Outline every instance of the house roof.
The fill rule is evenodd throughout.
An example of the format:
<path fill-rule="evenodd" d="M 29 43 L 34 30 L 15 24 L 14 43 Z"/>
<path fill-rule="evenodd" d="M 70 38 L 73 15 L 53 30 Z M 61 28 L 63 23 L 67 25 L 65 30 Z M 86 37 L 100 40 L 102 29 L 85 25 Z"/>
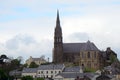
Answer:
<path fill-rule="evenodd" d="M 90 79 L 94 78 L 95 76 L 95 78 L 99 76 L 101 74 L 95 73 L 84 73 L 84 76 L 88 77 Z"/>
<path fill-rule="evenodd" d="M 41 58 L 33 58 L 32 57 L 33 61 L 37 61 L 41 60 L 42 61 L 47 61 Z"/>
<path fill-rule="evenodd" d="M 9 72 L 9 75 L 12 76 L 17 75 L 21 75 L 22 71 L 14 70 L 13 70 Z"/>
<path fill-rule="evenodd" d="M 105 79 L 111 79 L 115 77 L 112 75 L 101 75 L 96 78 L 97 79 L 102 79 L 100 80 Z"/>
<path fill-rule="evenodd" d="M 61 73 L 55 76 L 61 76 L 65 78 L 77 78 L 75 77 L 83 78 L 84 76 L 84 74 L 82 73 Z"/>
<path fill-rule="evenodd" d="M 105 69 L 104 70 L 112 72 L 112 74 L 120 74 L 120 69 L 116 67 L 108 66 L 103 68 Z"/>
<path fill-rule="evenodd" d="M 64 43 L 63 45 L 63 49 L 64 53 L 79 53 L 81 51 L 86 51 L 84 50 L 88 51 L 86 50 L 93 51 L 99 51 L 99 49 L 94 45 L 95 44 L 89 41 L 85 42 L 87 43 Z"/>
<path fill-rule="evenodd" d="M 41 65 L 37 68 L 40 70 L 45 70 L 58 69 L 63 69 L 65 67 L 64 64 L 50 64 L 48 65 Z"/>
<path fill-rule="evenodd" d="M 82 68 L 80 66 L 77 66 L 73 67 L 67 67 L 62 71 L 65 72 L 80 72 L 80 68 Z"/>
<path fill-rule="evenodd" d="M 36 73 L 37 72 L 37 68 L 24 68 L 22 71 L 22 73 Z"/>

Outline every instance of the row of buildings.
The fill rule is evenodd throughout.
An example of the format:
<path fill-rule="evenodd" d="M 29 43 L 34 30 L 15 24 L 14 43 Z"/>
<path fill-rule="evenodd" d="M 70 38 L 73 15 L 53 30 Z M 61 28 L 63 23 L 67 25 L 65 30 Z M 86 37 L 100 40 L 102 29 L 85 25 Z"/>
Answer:
<path fill-rule="evenodd" d="M 79 66 L 67 67 L 63 64 L 49 64 L 47 65 L 40 65 L 39 67 L 35 68 L 25 68 L 21 71 L 16 71 L 18 70 L 14 71 L 16 70 L 10 72 L 10 75 L 13 76 L 17 75 L 18 73 L 21 77 L 24 76 L 32 76 L 34 78 L 42 78 L 47 79 L 62 80 L 76 80 L 74 79 L 79 80 L 120 80 L 120 70 L 114 66 L 116 66 L 117 65 L 113 65 L 105 67 L 104 68 L 104 69 L 100 71 L 100 70 L 97 71 L 93 73 L 94 72 L 88 72 L 84 73 L 82 67 Z"/>

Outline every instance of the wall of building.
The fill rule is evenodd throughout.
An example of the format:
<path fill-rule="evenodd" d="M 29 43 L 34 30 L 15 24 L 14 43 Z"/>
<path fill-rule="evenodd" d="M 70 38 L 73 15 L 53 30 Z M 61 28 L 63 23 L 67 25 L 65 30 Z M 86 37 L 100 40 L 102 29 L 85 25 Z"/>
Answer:
<path fill-rule="evenodd" d="M 30 55 L 30 57 L 27 61 L 26 59 L 26 64 L 28 64 L 28 66 L 29 66 L 31 62 L 35 62 L 37 65 L 41 65 L 42 63 L 46 63 L 47 61 L 40 58 L 39 58 L 36 60 L 34 60 Z"/>
<path fill-rule="evenodd" d="M 53 78 L 56 76 L 54 75 L 58 75 L 57 74 L 62 72 L 62 70 L 54 70 L 50 69 L 52 70 L 38 70 L 37 73 L 37 77 L 43 77 L 48 78 L 46 77 Z"/>
<path fill-rule="evenodd" d="M 34 79 L 36 77 L 36 73 L 22 73 L 22 76 L 32 76 Z"/>
<path fill-rule="evenodd" d="M 80 51 L 80 62 L 79 60 L 80 64 L 79 62 L 80 66 L 82 66 L 87 67 L 95 69 L 99 69 L 99 51 Z"/>

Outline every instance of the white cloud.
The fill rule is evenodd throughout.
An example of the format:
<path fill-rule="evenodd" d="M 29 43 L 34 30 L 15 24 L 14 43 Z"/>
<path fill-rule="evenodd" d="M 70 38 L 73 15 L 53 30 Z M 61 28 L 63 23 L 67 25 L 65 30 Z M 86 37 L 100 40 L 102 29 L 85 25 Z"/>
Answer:
<path fill-rule="evenodd" d="M 120 1 L 118 0 L 102 0 L 98 1 L 94 0 L 52 0 L 50 1 L 46 0 L 40 1 L 42 0 L 19 0 L 21 1 L 15 0 L 7 0 L 3 1 L 0 1 L 0 33 L 1 31 L 0 38 L 1 36 L 0 41 L 5 49 L 6 50 L 1 49 L 3 52 L 7 50 L 7 54 L 9 54 L 13 56 L 25 55 L 25 57 L 34 56 L 38 56 L 42 54 L 44 54 L 48 56 L 52 56 L 53 40 L 56 15 L 56 9 L 60 9 L 60 16 L 61 24 L 63 32 L 63 37 L 65 42 L 71 42 L 69 41 L 75 42 L 80 40 L 81 41 L 85 40 L 86 41 L 88 37 L 93 42 L 97 45 L 99 49 L 104 49 L 104 50 L 109 46 L 111 47 L 118 52 L 120 52 L 118 49 L 120 48 L 119 43 L 120 45 L 120 38 L 118 37 L 120 33 L 119 31 L 120 29 L 120 22 L 119 24 L 120 18 Z M 31 35 L 30 39 L 29 40 L 27 35 L 26 37 L 26 34 Z M 30 42 L 30 44 L 29 45 L 26 43 Z M 33 42 L 31 42 L 31 39 L 33 39 Z M 21 36 L 17 34 L 22 34 Z M 84 38 L 81 36 L 84 35 Z M 77 33 L 81 33 L 79 34 L 75 34 Z M 81 34 L 82 33 L 86 33 L 85 34 Z M 14 36 L 18 35 L 18 37 Z"/>
<path fill-rule="evenodd" d="M 51 61 L 52 59 L 52 47 L 54 47 L 50 44 L 52 44 L 52 41 L 48 39 L 44 39 L 38 42 L 31 36 L 27 35 L 23 35 L 19 34 L 20 35 L 17 35 L 11 39 L 6 42 L 7 43 L 1 44 L 1 54 L 5 54 L 12 57 L 12 56 L 15 57 L 22 56 L 24 59 L 25 60 L 30 56 L 36 57 L 40 57 L 41 55 L 45 55 L 46 58 L 49 57 Z"/>

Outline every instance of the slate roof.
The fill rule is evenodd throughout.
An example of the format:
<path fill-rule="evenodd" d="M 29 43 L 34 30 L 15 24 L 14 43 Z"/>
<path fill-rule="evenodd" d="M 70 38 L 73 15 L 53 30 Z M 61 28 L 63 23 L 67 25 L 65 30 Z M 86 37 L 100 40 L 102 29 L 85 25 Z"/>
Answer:
<path fill-rule="evenodd" d="M 65 72 L 80 72 L 80 68 L 82 68 L 80 66 L 77 66 L 73 67 L 67 67 L 62 71 Z"/>
<path fill-rule="evenodd" d="M 112 75 L 101 75 L 97 77 L 96 80 L 99 79 L 104 80 L 102 79 L 106 80 L 104 79 L 110 79 L 110 80 L 114 78 L 116 78 Z"/>
<path fill-rule="evenodd" d="M 59 75 L 65 78 L 77 78 L 75 77 L 83 78 L 84 76 L 84 74 L 82 73 L 61 73 L 55 76 L 58 76 Z"/>
<path fill-rule="evenodd" d="M 99 51 L 99 49 L 94 45 L 95 44 L 89 41 L 85 42 L 87 43 L 64 43 L 63 46 L 63 52 L 66 53 L 80 53 L 78 52 L 88 50 L 91 51 Z"/>
<path fill-rule="evenodd" d="M 33 58 L 32 57 L 33 61 L 37 61 L 39 60 L 46 61 L 44 59 L 40 58 Z"/>
<path fill-rule="evenodd" d="M 104 70 L 109 71 L 113 72 L 111 73 L 114 74 L 120 74 L 120 69 L 116 68 L 118 67 L 106 66 L 108 67 L 104 67 Z"/>
<path fill-rule="evenodd" d="M 94 78 L 95 76 L 95 78 L 99 76 L 101 74 L 95 73 L 84 73 L 84 76 L 88 77 L 90 79 Z"/>
<path fill-rule="evenodd" d="M 37 68 L 24 68 L 22 71 L 22 73 L 36 73 L 37 72 Z"/>
<path fill-rule="evenodd" d="M 60 73 L 55 76 L 61 76 L 65 78 L 77 78 L 75 77 L 84 78 L 86 76 L 90 79 L 92 79 L 97 77 L 101 74 L 95 73 Z"/>
<path fill-rule="evenodd" d="M 45 70 L 58 69 L 63 69 L 65 67 L 64 64 L 50 64 L 48 65 L 41 65 L 37 68 L 40 70 Z"/>
<path fill-rule="evenodd" d="M 17 75 L 21 75 L 22 71 L 14 70 L 12 71 L 10 71 L 9 74 L 11 76 Z"/>

